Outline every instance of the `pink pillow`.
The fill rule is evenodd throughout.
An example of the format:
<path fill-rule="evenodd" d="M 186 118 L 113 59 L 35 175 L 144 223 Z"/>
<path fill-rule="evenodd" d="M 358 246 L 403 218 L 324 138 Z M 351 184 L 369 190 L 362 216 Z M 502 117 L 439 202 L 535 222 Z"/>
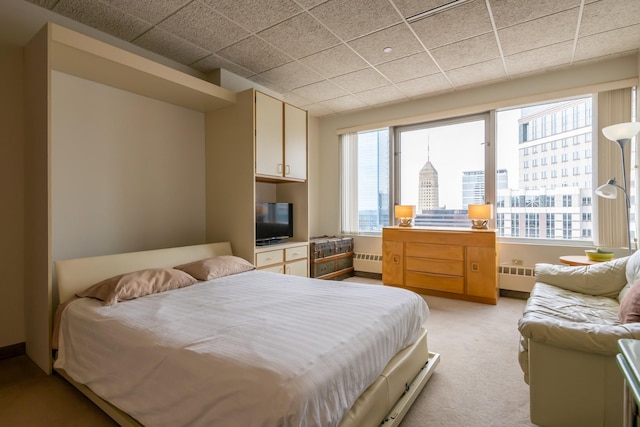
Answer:
<path fill-rule="evenodd" d="M 76 295 L 80 297 L 91 297 L 103 301 L 103 305 L 112 305 L 120 301 L 129 300 L 147 295 L 184 287 L 191 285 L 197 282 L 195 278 L 180 270 L 173 269 L 152 268 L 137 271 L 112 277 L 95 284 Z"/>
<path fill-rule="evenodd" d="M 640 283 L 638 282 L 632 284 L 620 304 L 618 316 L 621 323 L 629 323 L 640 322 Z"/>
<path fill-rule="evenodd" d="M 226 276 L 255 269 L 254 265 L 242 258 L 229 255 L 224 255 L 196 261 L 174 267 L 174 268 L 185 272 L 199 280 L 204 281 Z"/>

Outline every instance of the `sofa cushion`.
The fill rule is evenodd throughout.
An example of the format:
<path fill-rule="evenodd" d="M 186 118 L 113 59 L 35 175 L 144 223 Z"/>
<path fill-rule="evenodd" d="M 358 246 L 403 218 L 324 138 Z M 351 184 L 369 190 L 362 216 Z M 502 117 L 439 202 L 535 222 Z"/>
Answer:
<path fill-rule="evenodd" d="M 620 323 L 627 323 L 640 322 L 640 282 L 635 282 L 630 288 L 622 300 L 621 299 L 618 315 Z"/>
<path fill-rule="evenodd" d="M 619 338 L 640 338 L 640 330 L 621 324 L 618 319 L 618 311 L 619 305 L 616 299 L 612 298 L 582 294 L 544 283 L 536 283 L 525 307 L 524 313 L 518 324 L 521 334 L 527 339 L 558 347 L 574 350 L 605 355 L 614 355 L 618 353 L 617 342 Z"/>
<path fill-rule="evenodd" d="M 617 297 L 627 282 L 626 276 L 627 260 L 628 256 L 610 261 L 586 266 L 572 266 L 540 263 L 535 265 L 535 271 L 536 281 L 553 285 L 564 289 L 595 296 Z"/>

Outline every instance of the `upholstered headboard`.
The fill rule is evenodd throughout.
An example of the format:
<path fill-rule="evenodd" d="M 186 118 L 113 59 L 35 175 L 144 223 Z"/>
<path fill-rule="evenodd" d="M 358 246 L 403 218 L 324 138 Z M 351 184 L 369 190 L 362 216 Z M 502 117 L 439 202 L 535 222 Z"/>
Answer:
<path fill-rule="evenodd" d="M 72 298 L 76 293 L 85 289 L 91 285 L 105 279 L 113 276 L 147 268 L 169 268 L 192 261 L 223 255 L 232 255 L 231 247 L 229 242 L 220 242 L 207 244 L 143 251 L 108 255 L 55 261 L 59 301 L 61 304 Z"/>

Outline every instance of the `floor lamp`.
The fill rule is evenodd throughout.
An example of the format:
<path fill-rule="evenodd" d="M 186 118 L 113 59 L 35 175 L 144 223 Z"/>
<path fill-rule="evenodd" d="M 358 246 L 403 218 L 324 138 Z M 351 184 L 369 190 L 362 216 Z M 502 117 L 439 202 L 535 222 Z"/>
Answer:
<path fill-rule="evenodd" d="M 615 178 L 611 179 L 605 184 L 599 187 L 595 191 L 596 195 L 604 198 L 611 199 L 617 198 L 618 190 L 622 190 L 625 197 L 626 209 L 625 211 L 629 253 L 632 253 L 632 246 L 630 228 L 630 220 L 629 216 L 630 206 L 630 200 L 627 189 L 626 165 L 624 149 L 627 143 L 636 135 L 640 132 L 640 122 L 629 122 L 609 126 L 602 129 L 604 136 L 609 140 L 617 142 L 621 151 L 623 178 L 622 186 L 618 185 Z"/>

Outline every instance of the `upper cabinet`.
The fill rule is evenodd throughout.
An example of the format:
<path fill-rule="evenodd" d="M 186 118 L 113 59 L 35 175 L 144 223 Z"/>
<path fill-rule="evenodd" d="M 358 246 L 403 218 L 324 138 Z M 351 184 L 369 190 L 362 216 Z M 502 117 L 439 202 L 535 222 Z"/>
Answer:
<path fill-rule="evenodd" d="M 298 108 L 259 92 L 255 92 L 255 144 L 256 166 L 255 174 L 258 179 L 305 181 L 307 177 L 307 112 Z"/>

